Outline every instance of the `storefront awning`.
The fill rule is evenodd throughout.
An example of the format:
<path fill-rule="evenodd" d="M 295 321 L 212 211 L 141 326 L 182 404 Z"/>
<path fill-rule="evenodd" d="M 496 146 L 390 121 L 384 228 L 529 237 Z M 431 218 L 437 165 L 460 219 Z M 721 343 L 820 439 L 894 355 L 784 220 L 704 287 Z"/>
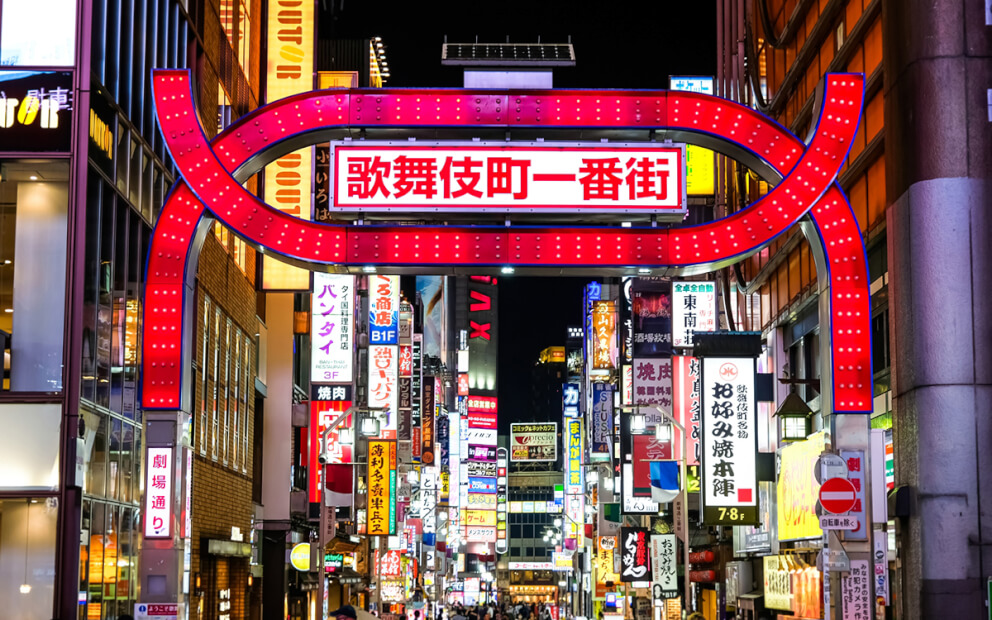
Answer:
<path fill-rule="evenodd" d="M 239 542 L 227 540 L 213 539 L 207 539 L 206 550 L 208 554 L 213 555 L 229 557 L 251 557 L 251 552 L 252 548 L 250 543 Z"/>
<path fill-rule="evenodd" d="M 357 550 L 361 543 L 361 538 L 354 536 L 338 534 L 325 544 L 325 552 L 332 553 L 350 553 Z"/>

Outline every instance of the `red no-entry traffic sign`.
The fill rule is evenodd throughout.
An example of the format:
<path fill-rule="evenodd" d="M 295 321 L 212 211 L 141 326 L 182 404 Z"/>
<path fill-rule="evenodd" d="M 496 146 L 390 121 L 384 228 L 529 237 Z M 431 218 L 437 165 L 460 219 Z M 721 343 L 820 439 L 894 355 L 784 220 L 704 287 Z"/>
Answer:
<path fill-rule="evenodd" d="M 828 512 L 834 514 L 842 514 L 848 512 L 854 507 L 856 499 L 856 488 L 848 479 L 835 477 L 827 480 L 821 485 L 819 492 L 819 501 L 823 509 Z"/>

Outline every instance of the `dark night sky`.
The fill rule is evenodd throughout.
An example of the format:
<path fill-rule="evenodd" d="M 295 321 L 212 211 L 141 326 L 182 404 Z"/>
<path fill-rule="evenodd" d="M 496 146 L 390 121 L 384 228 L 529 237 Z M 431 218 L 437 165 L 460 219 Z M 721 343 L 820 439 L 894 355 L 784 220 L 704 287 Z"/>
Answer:
<path fill-rule="evenodd" d="M 669 75 L 714 75 L 716 70 L 716 4 L 715 0 L 632 2 L 591 2 L 587 0 L 505 0 L 501 2 L 453 2 L 449 0 L 418 2 L 387 0 L 324 0 L 321 18 L 321 37 L 354 38 L 381 36 L 386 47 L 391 74 L 387 87 L 461 87 L 461 68 L 440 66 L 441 48 L 446 34 L 450 43 L 478 42 L 536 42 L 553 43 L 566 42 L 570 34 L 578 64 L 573 68 L 555 69 L 555 87 L 652 89 L 667 88 Z M 530 390 L 530 370 L 543 347 L 564 344 L 566 326 L 582 324 L 582 289 L 588 278 L 546 278 L 503 276 L 500 280 L 499 318 L 500 346 L 499 387 L 501 421 L 526 421 Z"/>

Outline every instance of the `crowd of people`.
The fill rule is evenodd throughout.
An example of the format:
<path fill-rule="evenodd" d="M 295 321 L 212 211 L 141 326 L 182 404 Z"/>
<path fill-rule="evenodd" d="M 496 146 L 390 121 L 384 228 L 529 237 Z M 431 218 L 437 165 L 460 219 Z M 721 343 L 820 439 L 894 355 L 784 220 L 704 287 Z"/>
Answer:
<path fill-rule="evenodd" d="M 550 604 L 536 603 L 519 602 L 515 603 L 503 602 L 498 604 L 494 603 L 487 603 L 471 606 L 466 606 L 458 604 L 446 610 L 439 611 L 438 615 L 436 620 L 553 620 Z"/>

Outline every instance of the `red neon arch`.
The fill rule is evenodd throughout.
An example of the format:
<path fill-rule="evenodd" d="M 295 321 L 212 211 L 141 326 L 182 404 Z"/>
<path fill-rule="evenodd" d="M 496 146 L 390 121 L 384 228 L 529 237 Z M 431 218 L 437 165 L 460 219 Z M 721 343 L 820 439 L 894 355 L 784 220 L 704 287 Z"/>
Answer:
<path fill-rule="evenodd" d="M 186 181 L 177 184 L 158 222 L 149 257 L 144 332 L 143 404 L 147 408 L 176 408 L 180 403 L 183 372 L 183 293 L 191 243 L 205 204 L 220 221 L 257 246 L 303 262 L 353 264 L 416 264 L 656 266 L 686 266 L 729 262 L 752 252 L 786 230 L 810 210 L 828 258 L 832 296 L 833 376 L 836 411 L 866 411 L 871 409 L 871 381 L 866 264 L 857 224 L 842 192 L 834 183 L 858 125 L 863 96 L 863 76 L 846 74 L 828 75 L 820 92 L 818 126 L 808 147 L 774 122 L 734 102 L 699 94 L 640 91 L 525 92 L 417 91 L 315 91 L 281 100 L 252 112 L 208 144 L 197 119 L 186 71 L 156 71 L 153 82 L 160 123 L 173 156 Z M 622 128 L 641 127 L 716 135 L 785 177 L 769 194 L 747 208 L 717 222 L 682 229 L 423 227 L 368 227 L 332 226 L 296 219 L 271 208 L 244 190 L 230 174 L 270 146 L 308 133 L 348 126 L 462 126 L 471 125 Z"/>

